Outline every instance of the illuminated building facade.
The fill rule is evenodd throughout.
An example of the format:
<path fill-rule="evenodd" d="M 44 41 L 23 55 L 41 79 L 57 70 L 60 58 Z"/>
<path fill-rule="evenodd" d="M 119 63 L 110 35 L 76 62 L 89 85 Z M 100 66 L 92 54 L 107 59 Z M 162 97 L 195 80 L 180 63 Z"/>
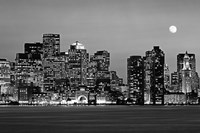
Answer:
<path fill-rule="evenodd" d="M 0 86 L 4 84 L 10 84 L 10 79 L 11 71 L 10 62 L 5 59 L 0 59 Z"/>
<path fill-rule="evenodd" d="M 88 86 L 87 85 L 87 72 L 89 60 L 89 55 L 83 44 L 82 44 L 77 41 L 76 42 L 70 45 L 70 49 L 68 51 L 69 59 L 68 57 L 69 73 L 69 77 L 70 85 L 72 90 L 77 90 L 80 85 Z"/>
<path fill-rule="evenodd" d="M 23 86 L 36 86 L 40 88 L 40 91 L 44 90 L 43 89 L 43 76 L 42 59 L 42 48 L 43 44 L 41 43 L 25 43 L 24 48 L 25 48 L 24 53 L 17 53 L 16 58 L 15 66 L 15 70 L 16 86 L 20 88 L 20 87 L 23 83 Z"/>
<path fill-rule="evenodd" d="M 119 76 L 118 76 L 116 71 L 110 71 L 111 76 L 110 74 L 111 82 L 110 83 L 111 89 L 115 89 L 116 88 L 120 85 L 120 81 L 118 80 L 120 80 Z"/>
<path fill-rule="evenodd" d="M 186 53 L 183 54 L 181 53 L 177 55 L 177 65 L 178 81 L 178 86 L 179 92 L 182 92 L 183 89 L 181 88 L 183 87 L 182 82 L 183 84 L 182 79 L 183 81 L 182 76 L 182 70 L 184 66 L 184 58 L 187 53 L 187 55 L 189 59 L 188 59 L 190 70 L 191 68 L 191 74 L 192 84 L 191 88 L 194 93 L 197 93 L 198 87 L 199 86 L 198 79 L 198 75 L 196 71 L 196 63 L 195 54 L 189 54 L 186 50 Z"/>
<path fill-rule="evenodd" d="M 164 85 L 165 91 L 170 91 L 170 74 L 169 67 L 166 63 L 165 65 L 164 70 Z"/>
<path fill-rule="evenodd" d="M 98 51 L 95 53 L 94 54 L 93 59 L 91 60 L 96 61 L 97 61 L 98 66 L 97 64 L 97 70 L 100 71 L 109 71 L 110 63 L 110 53 L 108 51 L 102 50 L 104 51 Z"/>
<path fill-rule="evenodd" d="M 129 98 L 133 100 L 134 103 L 140 104 L 144 104 L 144 62 L 143 57 L 139 56 L 132 56 L 127 59 L 127 81 L 129 88 Z"/>
<path fill-rule="evenodd" d="M 110 74 L 109 68 L 110 66 L 110 53 L 108 51 L 102 50 L 104 51 L 98 51 L 95 53 L 94 54 L 90 60 L 96 62 L 97 64 L 97 70 L 96 81 L 97 91 L 108 91 L 110 88 L 110 81 L 111 83 Z"/>
<path fill-rule="evenodd" d="M 44 34 L 43 37 L 43 58 L 51 57 L 52 56 L 56 56 L 60 54 L 60 35 L 58 34 Z"/>
<path fill-rule="evenodd" d="M 11 77 L 10 79 L 11 75 L 11 71 L 10 62 L 5 59 L 0 59 L 0 100 L 5 100 L 5 94 L 6 95 L 11 94 L 10 86 L 11 82 Z M 4 97 L 1 98 L 1 96 L 4 96 Z"/>
<path fill-rule="evenodd" d="M 44 70 L 43 68 L 44 78 L 44 90 L 47 91 L 57 92 L 58 90 L 56 88 L 56 84 L 55 80 L 67 79 L 68 74 L 66 70 L 66 62 L 61 59 L 63 58 L 57 57 L 56 56 L 54 57 L 45 59 L 44 63 L 43 61 L 43 66 Z"/>
<path fill-rule="evenodd" d="M 33 54 L 43 54 L 43 44 L 39 42 L 35 42 L 37 43 L 25 43 L 24 46 L 24 53 Z"/>
<path fill-rule="evenodd" d="M 65 77 L 69 77 L 69 66 L 68 59 L 69 61 L 69 56 L 68 52 L 60 52 L 60 53 L 59 57 L 58 57 L 60 61 L 65 63 Z"/>
<path fill-rule="evenodd" d="M 16 56 L 16 60 L 15 58 L 16 64 L 15 68 L 16 78 L 16 86 L 18 86 L 21 84 L 19 83 L 28 84 L 29 72 L 30 68 L 31 70 L 31 66 L 30 66 L 28 61 L 29 59 L 29 58 L 28 54 L 22 53 L 17 53 Z"/>
<path fill-rule="evenodd" d="M 52 92 L 52 93 L 56 92 L 60 92 L 59 88 L 56 81 L 61 80 L 62 78 L 62 82 L 67 77 L 66 67 L 67 61 L 67 54 L 60 52 L 60 35 L 58 34 L 44 34 L 43 37 L 43 59 L 42 61 L 44 78 L 43 83 L 45 93 L 46 92 Z"/>
<path fill-rule="evenodd" d="M 177 72 L 173 72 L 172 74 L 171 72 L 171 92 L 179 92 L 178 85 L 178 76 Z"/>
<path fill-rule="evenodd" d="M 88 65 L 87 76 L 87 86 L 91 92 L 94 92 L 95 90 L 96 85 L 97 71 L 97 62 L 95 61 L 91 61 L 91 59 Z"/>
<path fill-rule="evenodd" d="M 153 50 L 149 51 L 146 52 L 146 56 L 144 57 L 145 61 L 145 92 L 144 97 L 145 95 L 145 101 L 146 103 L 155 104 L 164 104 L 164 71 L 165 57 L 164 52 L 158 47 L 160 46 L 154 46 Z M 150 91 L 150 95 L 149 93 Z"/>
<path fill-rule="evenodd" d="M 38 87 L 42 90 L 39 91 L 43 91 L 43 77 L 42 60 L 43 48 L 43 44 L 38 42 L 34 43 L 25 43 L 24 48 L 24 53 L 27 54 L 28 54 L 28 63 L 30 67 L 29 71 L 29 75 L 28 82 L 33 84 L 33 86 Z"/>
<path fill-rule="evenodd" d="M 30 86 L 24 86 L 22 83 L 18 89 L 18 99 L 19 103 L 23 104 L 27 104 L 32 102 L 32 87 Z"/>
<path fill-rule="evenodd" d="M 151 87 L 153 94 L 153 104 L 158 104 L 156 103 L 164 104 L 164 71 L 165 57 L 164 52 L 158 47 L 160 46 L 154 46 L 153 50 L 152 51 L 152 58 L 153 62 L 152 69 L 153 67 L 152 72 L 152 83 L 151 81 L 152 85 Z"/>
<path fill-rule="evenodd" d="M 29 72 L 28 70 L 29 75 L 28 82 L 33 84 L 33 86 L 36 86 L 42 89 L 39 91 L 43 91 L 43 74 L 42 63 L 43 45 L 44 44 L 36 42 L 38 43 L 25 43 L 24 48 L 24 53 L 27 54 L 28 54 L 28 64 L 30 67 Z"/>
<path fill-rule="evenodd" d="M 190 67 L 190 63 L 189 62 L 190 58 L 187 53 L 186 51 L 186 54 L 184 56 L 183 63 L 183 67 L 181 71 L 182 75 L 181 74 L 182 78 L 181 76 L 182 81 L 182 85 L 181 83 L 182 87 L 181 86 L 182 90 L 181 92 L 183 92 L 185 94 L 192 92 L 192 72 Z"/>
<path fill-rule="evenodd" d="M 144 87 L 145 85 L 144 90 L 144 104 L 152 104 L 152 100 L 150 99 L 152 99 L 151 86 L 151 81 L 152 67 L 152 63 L 153 65 L 151 55 L 151 51 L 147 51 L 146 54 L 146 56 L 144 58 Z"/>
<path fill-rule="evenodd" d="M 54 64 L 55 58 L 56 55 L 57 57 L 60 53 L 60 35 L 58 34 L 44 34 L 43 37 L 43 58 L 42 62 L 43 68 L 43 84 L 44 90 L 45 92 L 49 91 L 54 92 L 55 90 L 55 81 L 54 83 L 55 76 L 54 71 L 54 67 L 56 64 L 55 62 Z"/>
<path fill-rule="evenodd" d="M 10 68 L 11 72 L 10 79 L 11 85 L 14 86 L 15 84 L 15 62 L 10 62 Z"/>
<path fill-rule="evenodd" d="M 54 83 L 54 92 L 59 93 L 66 93 L 67 90 L 69 90 L 69 85 L 68 72 L 66 66 L 67 68 L 67 64 L 66 59 L 68 56 L 66 53 L 64 56 L 64 52 L 63 54 L 54 58 L 53 65 L 52 69 L 54 73 L 53 79 Z"/>

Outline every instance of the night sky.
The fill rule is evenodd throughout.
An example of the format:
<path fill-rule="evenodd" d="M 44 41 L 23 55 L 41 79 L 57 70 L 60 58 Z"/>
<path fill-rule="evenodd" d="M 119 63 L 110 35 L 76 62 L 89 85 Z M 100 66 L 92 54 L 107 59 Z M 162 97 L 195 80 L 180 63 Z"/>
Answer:
<path fill-rule="evenodd" d="M 0 58 L 6 58 L 11 61 L 14 61 L 16 53 L 23 52 L 24 43 L 29 42 L 42 42 L 42 34 L 47 33 L 57 33 L 61 35 L 61 51 L 66 51 L 69 49 L 69 45 L 78 40 L 83 44 L 90 54 L 92 54 L 98 50 L 108 50 L 111 54 L 111 70 L 116 70 L 121 78 L 122 76 L 126 83 L 126 62 L 128 57 L 132 55 L 144 55 L 146 50 L 151 50 L 154 45 L 159 45 L 166 55 L 166 62 L 170 68 L 170 72 L 176 71 L 176 57 L 178 53 L 184 53 L 186 50 L 190 53 L 196 54 L 197 70 L 200 72 L 200 19 L 200 0 L 0 0 Z M 177 26 L 178 30 L 176 34 L 170 33 L 168 29 L 171 25 Z"/>

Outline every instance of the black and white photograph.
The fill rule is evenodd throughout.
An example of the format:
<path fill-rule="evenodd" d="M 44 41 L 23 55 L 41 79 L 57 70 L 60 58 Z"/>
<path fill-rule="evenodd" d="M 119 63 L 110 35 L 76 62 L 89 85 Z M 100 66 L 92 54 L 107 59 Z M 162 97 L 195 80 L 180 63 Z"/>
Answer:
<path fill-rule="evenodd" d="M 200 133 L 200 128 L 200 7 L 200 0 L 0 0 L 0 133 Z"/>

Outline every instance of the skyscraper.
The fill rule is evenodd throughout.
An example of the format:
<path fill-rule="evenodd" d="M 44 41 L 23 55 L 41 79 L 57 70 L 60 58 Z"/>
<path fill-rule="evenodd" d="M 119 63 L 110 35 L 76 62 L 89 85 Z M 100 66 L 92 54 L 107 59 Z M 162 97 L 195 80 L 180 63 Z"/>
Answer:
<path fill-rule="evenodd" d="M 87 72 L 89 60 L 89 55 L 83 44 L 82 44 L 77 41 L 76 42 L 70 45 L 70 49 L 68 50 L 69 58 L 68 62 L 69 66 L 69 77 L 71 85 L 71 87 L 73 90 L 77 90 L 80 85 L 87 85 Z"/>
<path fill-rule="evenodd" d="M 190 63 L 189 62 L 190 58 L 187 53 L 187 51 L 185 55 L 184 54 L 183 63 L 183 67 L 181 71 L 181 75 L 182 73 L 181 77 L 182 81 L 181 86 L 182 84 L 181 88 L 182 88 L 181 92 L 183 92 L 185 94 L 190 93 L 192 90 L 192 72 L 190 67 Z"/>
<path fill-rule="evenodd" d="M 28 84 L 29 70 L 31 66 L 30 66 L 28 61 L 29 59 L 29 57 L 27 53 L 17 53 L 16 55 L 15 64 L 15 68 L 16 80 L 15 84 L 16 82 L 16 86 L 20 86 L 20 84 Z"/>
<path fill-rule="evenodd" d="M 166 91 L 170 91 L 170 74 L 169 67 L 166 63 L 165 65 L 164 70 L 164 87 Z"/>
<path fill-rule="evenodd" d="M 17 53 L 16 56 L 15 62 L 16 60 L 15 70 L 16 78 L 15 83 L 18 90 L 18 99 L 20 103 L 28 103 L 28 102 L 31 97 L 32 91 L 30 86 L 32 85 L 32 80 L 30 79 L 33 79 L 32 67 L 30 63 L 29 54 L 27 53 Z"/>
<path fill-rule="evenodd" d="M 19 88 L 21 85 L 26 86 L 31 86 L 31 85 L 39 87 L 41 92 L 43 89 L 43 77 L 42 60 L 42 47 L 43 47 L 42 43 L 25 43 L 24 46 L 24 53 L 18 53 L 16 56 L 15 71 L 16 69 L 16 84 Z"/>
<path fill-rule="evenodd" d="M 55 56 L 60 54 L 60 35 L 58 34 L 44 34 L 43 37 L 43 58 L 46 58 L 50 56 Z"/>
<path fill-rule="evenodd" d="M 88 66 L 88 68 L 87 73 L 88 71 L 87 76 L 87 87 L 88 87 L 90 91 L 94 92 L 95 91 L 97 76 L 97 62 L 95 61 L 90 60 Z M 92 58 L 91 56 L 90 59 Z"/>
<path fill-rule="evenodd" d="M 164 53 L 158 46 L 154 46 L 153 50 L 152 51 L 153 68 L 152 73 L 153 73 L 152 76 L 153 82 L 152 82 L 153 98 L 153 104 L 159 103 L 164 104 L 164 71 L 165 57 Z"/>
<path fill-rule="evenodd" d="M 148 51 L 146 52 L 146 56 L 144 57 L 145 61 L 145 68 L 147 71 L 145 75 L 145 91 L 148 92 L 150 87 L 150 95 L 146 97 L 150 97 L 150 103 L 153 104 L 164 104 L 164 71 L 165 57 L 164 52 L 158 47 L 160 46 L 154 46 L 153 50 L 152 51 Z M 147 92 L 145 95 L 148 94 Z"/>
<path fill-rule="evenodd" d="M 100 71 L 109 71 L 110 63 L 110 53 L 108 51 L 102 50 L 104 51 L 97 51 L 96 54 L 95 52 L 93 57 L 92 60 L 97 62 L 98 66 L 97 64 L 97 70 Z"/>
<path fill-rule="evenodd" d="M 42 59 L 43 53 L 43 44 L 38 42 L 34 43 L 25 43 L 24 46 L 24 54 L 28 54 L 28 65 L 30 66 L 30 70 L 29 71 L 30 77 L 28 79 L 30 83 L 33 83 L 33 86 L 36 86 L 40 88 L 41 90 L 39 91 L 43 91 L 43 76 L 42 61 L 43 57 Z"/>
<path fill-rule="evenodd" d="M 151 87 L 151 83 L 152 67 L 152 63 L 153 65 L 151 55 L 152 52 L 150 51 L 146 51 L 146 55 L 144 57 L 144 87 L 145 85 L 144 90 L 144 104 L 151 104 L 152 102 L 152 96 Z"/>
<path fill-rule="evenodd" d="M 96 81 L 96 85 L 99 90 L 97 91 L 109 91 L 110 89 L 110 81 L 111 83 L 110 74 L 109 68 L 110 66 L 110 53 L 108 51 L 104 50 L 102 51 L 97 51 L 92 57 L 91 55 L 90 61 L 92 62 L 96 62 L 97 64 L 97 68 Z"/>
<path fill-rule="evenodd" d="M 178 81 L 178 86 L 179 92 L 182 92 L 183 88 L 181 87 L 183 87 L 182 82 L 183 84 L 182 79 L 183 81 L 182 76 L 182 70 L 184 66 L 185 59 L 184 58 L 187 54 L 188 58 L 188 64 L 189 62 L 188 66 L 190 67 L 191 71 L 191 77 L 192 81 L 191 79 L 192 84 L 191 88 L 193 92 L 197 93 L 198 85 L 197 81 L 198 82 L 197 78 L 198 80 L 198 74 L 196 72 L 196 63 L 195 54 L 191 54 L 187 53 L 187 50 L 186 53 L 183 54 L 181 53 L 177 55 L 177 65 Z"/>
<path fill-rule="evenodd" d="M 2 94 L 7 95 L 7 94 L 11 94 L 9 90 L 10 87 L 9 87 L 11 83 L 11 77 L 10 79 L 11 75 L 11 69 L 10 62 L 5 59 L 0 59 L 0 101 L 1 99 Z"/>
<path fill-rule="evenodd" d="M 55 86 L 55 79 L 60 76 L 58 71 L 60 70 L 60 67 L 65 67 L 62 62 L 59 61 L 60 51 L 60 35 L 58 34 L 44 34 L 43 37 L 43 58 L 42 62 L 44 77 L 43 76 L 44 80 L 43 84 L 44 86 L 44 91 L 49 91 L 54 92 L 56 91 Z"/>
<path fill-rule="evenodd" d="M 133 100 L 134 103 L 140 104 L 144 104 L 144 62 L 142 57 L 140 56 L 132 56 L 127 59 L 127 80 L 129 88 L 129 98 Z"/>
<path fill-rule="evenodd" d="M 5 59 L 0 59 L 0 86 L 6 84 L 10 84 L 10 79 L 11 71 L 10 67 L 11 69 L 10 62 Z"/>

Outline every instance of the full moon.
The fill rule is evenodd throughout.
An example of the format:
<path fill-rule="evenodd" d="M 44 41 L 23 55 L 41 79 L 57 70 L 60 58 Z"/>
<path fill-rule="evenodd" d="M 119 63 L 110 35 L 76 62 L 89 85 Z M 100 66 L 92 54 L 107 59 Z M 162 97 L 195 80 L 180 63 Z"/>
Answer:
<path fill-rule="evenodd" d="M 169 31 L 172 33 L 176 33 L 177 31 L 177 27 L 172 25 L 172 26 L 169 27 Z"/>

